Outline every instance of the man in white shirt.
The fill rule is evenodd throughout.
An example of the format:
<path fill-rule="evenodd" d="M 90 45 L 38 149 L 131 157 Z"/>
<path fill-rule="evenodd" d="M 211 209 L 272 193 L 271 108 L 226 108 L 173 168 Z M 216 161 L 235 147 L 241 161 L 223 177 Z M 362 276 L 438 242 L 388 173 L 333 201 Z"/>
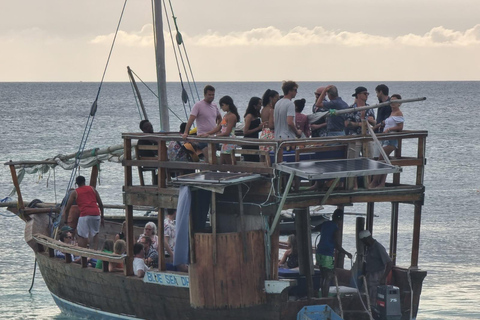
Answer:
<path fill-rule="evenodd" d="M 145 274 L 145 272 L 149 269 L 146 265 L 144 261 L 144 255 L 145 257 L 144 249 L 143 245 L 140 243 L 135 243 L 134 245 L 133 252 L 134 250 L 133 270 L 135 275 L 141 278 L 143 278 Z"/>
<path fill-rule="evenodd" d="M 282 90 L 284 94 L 284 97 L 276 103 L 274 111 L 275 135 L 275 139 L 293 139 L 301 137 L 302 131 L 296 128 L 295 119 L 295 105 L 291 100 L 296 97 L 298 86 L 299 85 L 292 81 L 285 81 L 282 86 Z"/>

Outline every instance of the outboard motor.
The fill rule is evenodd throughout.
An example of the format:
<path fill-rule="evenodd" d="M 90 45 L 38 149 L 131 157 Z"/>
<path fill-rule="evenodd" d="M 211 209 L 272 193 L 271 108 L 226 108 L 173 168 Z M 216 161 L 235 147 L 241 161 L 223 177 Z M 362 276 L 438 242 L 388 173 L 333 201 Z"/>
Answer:
<path fill-rule="evenodd" d="M 377 287 L 377 291 L 376 304 L 372 309 L 374 319 L 379 320 L 401 320 L 402 316 L 401 312 L 400 299 L 400 295 L 399 288 L 395 286 L 389 285 L 383 285 Z"/>

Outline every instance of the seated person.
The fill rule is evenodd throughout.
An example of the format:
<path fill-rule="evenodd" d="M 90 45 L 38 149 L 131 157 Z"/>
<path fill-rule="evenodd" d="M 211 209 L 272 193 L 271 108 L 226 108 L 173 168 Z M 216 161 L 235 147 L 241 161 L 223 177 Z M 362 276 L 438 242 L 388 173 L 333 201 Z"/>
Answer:
<path fill-rule="evenodd" d="M 296 268 L 299 266 L 298 263 L 298 255 L 296 239 L 295 235 L 291 234 L 288 238 L 287 242 L 288 248 L 284 254 L 282 258 L 278 264 L 279 267 L 286 267 L 290 269 Z"/>
<path fill-rule="evenodd" d="M 117 240 L 114 244 L 114 253 L 120 255 L 124 255 L 126 252 L 126 244 L 124 240 Z M 118 271 L 123 272 L 123 266 L 124 268 L 123 262 L 120 262 L 116 263 L 110 262 L 108 268 L 109 272 L 114 272 Z"/>
<path fill-rule="evenodd" d="M 140 241 L 144 248 L 144 254 L 145 252 L 144 260 L 145 264 L 149 267 L 158 268 L 158 262 L 159 258 L 157 250 L 153 249 L 152 245 L 152 241 L 150 237 L 146 236 L 143 236 Z"/>
<path fill-rule="evenodd" d="M 122 224 L 122 227 L 120 233 L 116 234 L 115 239 L 115 241 L 120 239 L 121 240 L 127 241 L 126 240 L 126 222 L 125 220 Z"/>
<path fill-rule="evenodd" d="M 149 222 L 145 225 L 144 229 L 144 233 L 141 234 L 138 239 L 137 242 L 140 242 L 142 238 L 142 237 L 147 236 L 151 238 L 152 242 L 152 247 L 156 250 L 158 250 L 158 236 L 156 235 L 157 231 L 157 228 L 154 222 Z"/>
<path fill-rule="evenodd" d="M 170 258 L 166 260 L 169 262 L 173 261 L 173 252 L 175 245 L 176 214 L 176 210 L 172 209 L 167 209 L 167 215 L 165 219 L 164 220 L 164 236 L 165 250 L 169 257 Z"/>
<path fill-rule="evenodd" d="M 73 236 L 71 232 L 69 231 L 64 231 L 60 233 L 59 240 L 64 243 L 68 244 L 72 244 L 73 240 Z M 65 254 L 62 252 L 58 250 L 54 250 L 55 257 L 65 259 Z M 74 259 L 73 255 L 71 255 L 72 259 L 73 262 L 74 260 Z"/>
<path fill-rule="evenodd" d="M 102 252 L 111 253 L 113 253 L 114 247 L 114 242 L 111 240 L 105 240 Z M 96 269 L 103 269 L 103 261 L 101 260 L 97 260 L 97 262 L 95 266 Z"/>
<path fill-rule="evenodd" d="M 144 248 L 142 244 L 140 243 L 135 243 L 133 250 L 134 252 L 133 268 L 134 274 L 138 277 L 143 278 L 145 274 L 145 273 L 149 268 L 145 265 L 144 258 L 145 254 L 144 253 Z"/>
<path fill-rule="evenodd" d="M 143 133 L 147 133 L 152 134 L 154 133 L 153 127 L 149 120 L 142 120 L 139 125 L 139 126 Z M 157 155 L 157 151 L 153 150 L 139 150 L 139 156 L 144 157 L 156 157 Z M 157 145 L 159 144 L 155 141 L 146 139 L 139 139 L 137 143 L 137 145 L 148 145 L 146 146 L 153 145 Z"/>

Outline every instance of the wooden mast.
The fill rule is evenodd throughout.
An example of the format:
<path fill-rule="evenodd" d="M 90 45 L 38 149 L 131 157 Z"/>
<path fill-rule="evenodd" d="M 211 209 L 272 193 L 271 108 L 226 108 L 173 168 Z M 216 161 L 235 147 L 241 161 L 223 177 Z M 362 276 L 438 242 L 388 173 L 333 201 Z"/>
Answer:
<path fill-rule="evenodd" d="M 155 37 L 154 41 L 155 45 L 156 60 L 157 82 L 158 93 L 159 99 L 160 121 L 160 130 L 165 131 L 170 131 L 169 122 L 169 117 L 167 100 L 166 89 L 166 79 L 165 56 L 164 38 L 163 33 L 162 10 L 162 4 L 160 0 L 154 0 L 153 4 L 154 8 L 154 33 Z"/>

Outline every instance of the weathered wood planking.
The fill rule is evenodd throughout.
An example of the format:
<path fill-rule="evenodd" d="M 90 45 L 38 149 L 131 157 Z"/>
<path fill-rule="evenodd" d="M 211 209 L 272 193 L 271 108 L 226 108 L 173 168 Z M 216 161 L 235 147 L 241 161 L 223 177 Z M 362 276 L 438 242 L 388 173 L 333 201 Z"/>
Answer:
<path fill-rule="evenodd" d="M 190 296 L 192 306 L 200 308 L 241 308 L 265 303 L 266 299 L 264 289 L 265 274 L 264 251 L 264 235 L 262 230 L 246 232 L 248 259 L 244 262 L 241 233 L 227 233 L 217 234 L 217 264 L 213 265 L 212 256 L 212 246 L 213 234 L 195 234 L 195 245 L 196 263 L 190 265 Z"/>

